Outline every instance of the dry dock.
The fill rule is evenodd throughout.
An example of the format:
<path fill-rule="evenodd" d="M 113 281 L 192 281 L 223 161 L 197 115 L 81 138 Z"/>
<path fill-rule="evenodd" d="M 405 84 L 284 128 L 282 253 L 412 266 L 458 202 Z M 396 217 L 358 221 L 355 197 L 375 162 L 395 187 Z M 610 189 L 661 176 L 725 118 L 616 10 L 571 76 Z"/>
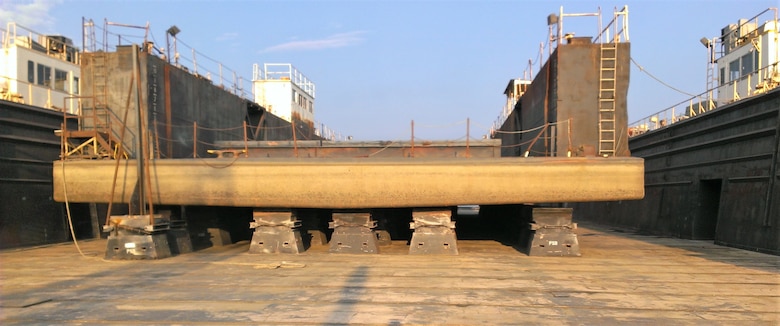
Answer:
<path fill-rule="evenodd" d="M 709 242 L 646 236 L 581 223 L 578 232 L 583 257 L 570 258 L 531 257 L 493 240 L 459 240 L 460 256 L 410 256 L 403 240 L 383 248 L 380 255 L 329 254 L 325 246 L 313 247 L 301 255 L 247 254 L 249 244 L 245 242 L 155 261 L 104 261 L 105 239 L 79 242 L 87 258 L 81 257 L 72 243 L 0 253 L 0 321 L 3 325 L 102 324 L 180 324 L 276 324 L 366 324 L 389 325 L 416 324 L 576 324 L 593 325 L 616 324 L 701 324 L 777 325 L 780 321 L 780 257 L 715 245 Z"/>

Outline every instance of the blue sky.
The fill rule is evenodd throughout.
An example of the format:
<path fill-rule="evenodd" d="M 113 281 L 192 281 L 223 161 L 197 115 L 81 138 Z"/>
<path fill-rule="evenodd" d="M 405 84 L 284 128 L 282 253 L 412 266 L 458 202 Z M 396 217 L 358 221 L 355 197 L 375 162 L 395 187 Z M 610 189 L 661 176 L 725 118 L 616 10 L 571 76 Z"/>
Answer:
<path fill-rule="evenodd" d="M 564 13 L 592 13 L 601 8 L 603 14 L 610 16 L 614 9 L 628 5 L 632 58 L 649 73 L 676 88 L 692 94 L 705 92 L 707 51 L 699 42 L 700 38 L 718 36 L 721 28 L 742 18 L 750 18 L 770 7 L 778 7 L 778 1 L 753 0 L 667 1 L 515 1 L 503 0 L 349 1 L 345 0 L 299 1 L 174 1 L 3 0 L 0 4 L 0 22 L 3 26 L 12 21 L 41 33 L 68 35 L 78 46 L 82 44 L 82 16 L 101 25 L 104 20 L 131 25 L 149 25 L 153 40 L 164 44 L 166 30 L 173 24 L 180 28 L 179 39 L 202 54 L 221 62 L 247 80 L 252 80 L 252 64 L 291 63 L 316 84 L 315 118 L 329 127 L 358 140 L 401 140 L 410 138 L 410 121 L 415 120 L 415 137 L 423 139 L 458 139 L 466 135 L 466 118 L 471 120 L 471 136 L 477 138 L 487 133 L 505 102 L 503 91 L 510 79 L 522 76 L 530 60 L 538 57 L 540 43 L 547 39 L 547 16 L 563 7 Z M 628 102 L 629 120 L 635 121 L 691 97 L 664 86 L 632 65 Z M 579 36 L 594 36 L 599 26 L 595 17 L 577 17 L 564 19 L 564 30 Z M 120 33 L 139 34 L 136 30 L 116 29 Z"/>

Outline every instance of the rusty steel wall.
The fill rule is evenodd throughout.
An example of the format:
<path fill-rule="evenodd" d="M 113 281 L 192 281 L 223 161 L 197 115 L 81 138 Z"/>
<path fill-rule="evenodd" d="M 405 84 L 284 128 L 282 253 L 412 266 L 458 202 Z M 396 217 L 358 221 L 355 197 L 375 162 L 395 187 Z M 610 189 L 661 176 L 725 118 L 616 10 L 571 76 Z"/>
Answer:
<path fill-rule="evenodd" d="M 118 122 L 123 121 L 126 128 L 124 146 L 134 152 L 139 131 L 137 103 L 139 103 L 147 131 L 158 150 L 154 151 L 162 158 L 178 158 L 193 157 L 193 150 L 200 157 L 212 157 L 207 150 L 216 148 L 216 141 L 244 140 L 244 122 L 247 126 L 246 134 L 249 139 L 266 140 L 293 140 L 291 123 L 269 113 L 255 103 L 225 90 L 232 85 L 217 85 L 207 78 L 193 73 L 183 66 L 179 67 L 170 64 L 161 58 L 139 50 L 137 54 L 140 73 L 140 87 L 134 79 L 133 46 L 118 46 L 116 52 L 83 53 L 82 70 L 82 92 L 84 96 L 94 96 L 95 100 L 87 99 L 81 101 L 85 107 L 106 106 L 112 113 L 114 135 L 120 135 L 122 127 Z M 303 123 L 296 125 L 297 137 L 301 139 L 319 139 L 313 135 L 313 125 Z M 136 91 L 140 100 L 136 101 Z"/>
<path fill-rule="evenodd" d="M 766 94 L 750 98 L 630 139 L 629 145 L 634 156 L 645 159 L 645 199 L 633 201 L 577 204 L 576 218 L 627 228 L 649 233 L 688 239 L 707 239 L 719 244 L 780 255 L 780 178 L 778 153 L 780 145 L 780 88 Z"/>
<path fill-rule="evenodd" d="M 526 93 L 522 96 L 496 136 L 502 140 L 502 156 L 520 156 L 530 150 L 530 156 L 567 156 L 567 151 L 572 150 L 572 155 L 577 156 L 585 155 L 581 148 L 586 145 L 598 149 L 599 113 L 599 74 L 601 54 L 600 44 L 578 42 L 570 44 L 560 44 L 534 78 Z M 630 76 L 630 43 L 617 43 L 615 100 L 616 130 L 617 135 L 625 134 L 627 123 L 627 95 Z M 629 156 L 627 137 L 617 137 L 617 156 Z M 525 133 L 512 133 L 519 131 L 527 131 L 544 125 L 548 123 L 552 126 L 540 136 L 541 130 Z M 540 138 L 533 143 L 535 137 Z"/>
<path fill-rule="evenodd" d="M 208 157 L 206 150 L 218 140 L 231 140 L 243 138 L 242 126 L 247 114 L 247 101 L 223 89 L 206 78 L 195 75 L 184 69 L 170 65 L 159 57 L 140 52 L 142 72 L 142 89 L 147 91 L 142 100 L 149 129 L 157 129 L 158 141 L 162 157 L 173 158 L 192 157 L 195 146 L 199 157 Z"/>
<path fill-rule="evenodd" d="M 459 141 L 433 141 L 413 143 L 409 141 L 352 141 L 348 142 L 319 140 L 279 141 L 237 141 L 219 142 L 220 147 L 229 152 L 247 150 L 249 157 L 280 158 L 350 158 L 373 159 L 402 158 L 495 158 L 500 157 L 500 140 L 491 139 L 483 140 Z"/>

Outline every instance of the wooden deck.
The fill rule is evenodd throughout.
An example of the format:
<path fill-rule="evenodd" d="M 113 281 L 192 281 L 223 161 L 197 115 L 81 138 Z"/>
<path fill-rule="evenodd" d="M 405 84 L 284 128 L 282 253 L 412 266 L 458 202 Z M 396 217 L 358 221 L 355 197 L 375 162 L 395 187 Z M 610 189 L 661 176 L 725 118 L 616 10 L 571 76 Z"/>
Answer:
<path fill-rule="evenodd" d="M 81 241 L 80 246 L 88 257 L 81 257 L 73 244 L 0 252 L 0 321 L 3 325 L 56 324 L 216 324 L 367 324 L 390 325 L 415 324 L 573 324 L 597 325 L 614 324 L 701 324 L 777 325 L 780 321 L 780 257 L 714 245 L 706 241 L 692 241 L 639 235 L 581 223 L 578 232 L 583 257 L 561 258 L 531 257 L 492 240 L 459 241 L 460 256 L 409 256 L 403 240 L 383 248 L 380 255 L 329 254 L 325 246 L 315 247 L 300 255 L 248 255 L 248 243 L 244 242 L 156 261 L 102 261 L 105 240 Z"/>

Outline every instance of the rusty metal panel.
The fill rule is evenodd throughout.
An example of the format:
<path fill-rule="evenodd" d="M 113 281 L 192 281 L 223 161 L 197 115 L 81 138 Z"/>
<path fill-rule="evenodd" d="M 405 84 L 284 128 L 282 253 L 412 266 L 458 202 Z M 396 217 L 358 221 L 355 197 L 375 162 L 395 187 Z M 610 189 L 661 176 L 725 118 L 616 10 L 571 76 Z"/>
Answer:
<path fill-rule="evenodd" d="M 399 158 L 492 158 L 501 156 L 501 141 L 494 139 L 487 139 L 474 141 L 426 141 L 413 143 L 409 141 L 373 141 L 351 142 L 329 141 L 236 141 L 222 141 L 216 143 L 223 150 L 247 150 L 249 157 L 268 158 L 368 158 L 378 159 Z"/>
<path fill-rule="evenodd" d="M 598 148 L 599 136 L 599 70 L 601 57 L 600 44 L 596 43 L 560 45 L 536 74 L 534 79 L 496 135 L 503 141 L 502 156 L 521 156 L 527 151 L 538 156 L 566 156 L 571 149 L 573 156 L 588 156 L 588 148 Z M 614 94 L 617 156 L 629 156 L 627 136 L 627 95 L 630 78 L 630 43 L 617 43 L 616 76 Z M 554 127 L 531 132 L 547 123 Z M 525 133 L 516 133 L 516 131 L 528 131 Z M 539 135 L 538 141 L 531 141 Z"/>

